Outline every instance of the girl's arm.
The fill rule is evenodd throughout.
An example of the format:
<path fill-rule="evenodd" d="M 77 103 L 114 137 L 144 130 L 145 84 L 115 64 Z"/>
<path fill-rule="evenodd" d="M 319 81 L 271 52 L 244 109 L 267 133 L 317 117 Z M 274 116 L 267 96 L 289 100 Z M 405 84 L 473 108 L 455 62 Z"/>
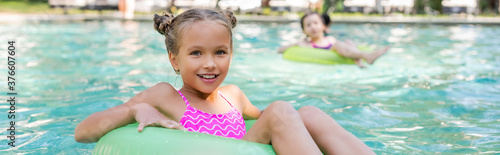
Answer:
<path fill-rule="evenodd" d="M 326 39 L 333 45 L 335 45 L 337 41 L 337 39 L 335 37 L 331 36 L 327 36 Z"/>
<path fill-rule="evenodd" d="M 278 53 L 282 53 L 288 49 L 289 48 L 293 46 L 309 47 L 310 47 L 309 41 L 308 43 L 306 40 L 301 40 L 303 41 L 300 41 L 296 43 L 289 45 L 285 46 L 281 46 L 278 50 Z"/>
<path fill-rule="evenodd" d="M 299 43 L 294 43 L 294 44 L 283 46 L 282 46 L 278 49 L 278 53 L 282 53 L 289 48 L 293 46 L 297 46 L 298 44 Z"/>
<path fill-rule="evenodd" d="M 149 116 L 143 117 L 144 113 L 154 116 L 157 116 L 153 118 L 159 118 L 166 120 L 166 118 L 154 108 L 152 110 L 150 107 L 156 107 L 168 97 L 171 92 L 176 90 L 168 83 L 160 83 L 138 94 L 125 103 L 100 112 L 97 112 L 91 115 L 81 122 L 75 129 L 75 140 L 78 142 L 87 143 L 96 142 L 103 136 L 107 133 L 112 130 L 126 125 L 132 123 L 136 122 L 136 118 L 150 118 Z M 136 115 L 136 111 L 140 110 L 142 114 L 138 117 Z M 147 123 L 145 125 L 150 124 L 151 120 L 146 120 L 142 119 Z M 160 125 L 167 127 L 171 125 L 171 124 L 166 125 L 162 124 Z M 144 103 L 151 105 L 149 106 L 145 106 Z M 151 124 L 160 123 L 158 122 L 154 122 Z M 161 115 L 159 117 L 158 113 Z M 160 118 L 163 116 L 165 118 Z"/>
<path fill-rule="evenodd" d="M 127 104 L 122 104 L 103 111 L 94 113 L 88 117 L 80 123 L 79 123 L 75 129 L 75 141 L 83 143 L 88 143 L 97 142 L 100 138 L 113 129 L 135 122 L 133 115 L 132 108 Z"/>
<path fill-rule="evenodd" d="M 243 112 L 244 119 L 258 119 L 262 113 L 262 111 L 255 106 L 249 102 L 244 105 L 245 106 Z M 246 99 L 246 96 L 245 97 Z"/>

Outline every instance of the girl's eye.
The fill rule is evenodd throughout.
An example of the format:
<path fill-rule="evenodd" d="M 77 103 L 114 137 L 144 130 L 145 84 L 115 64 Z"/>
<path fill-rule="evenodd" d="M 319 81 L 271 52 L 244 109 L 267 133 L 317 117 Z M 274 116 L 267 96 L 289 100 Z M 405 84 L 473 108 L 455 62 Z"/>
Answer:
<path fill-rule="evenodd" d="M 195 56 L 200 55 L 201 55 L 201 52 L 197 50 L 195 51 L 193 51 L 189 54 L 192 55 L 197 55 Z"/>
<path fill-rule="evenodd" d="M 216 55 L 222 55 L 227 54 L 227 52 L 222 50 L 220 50 L 216 52 Z"/>

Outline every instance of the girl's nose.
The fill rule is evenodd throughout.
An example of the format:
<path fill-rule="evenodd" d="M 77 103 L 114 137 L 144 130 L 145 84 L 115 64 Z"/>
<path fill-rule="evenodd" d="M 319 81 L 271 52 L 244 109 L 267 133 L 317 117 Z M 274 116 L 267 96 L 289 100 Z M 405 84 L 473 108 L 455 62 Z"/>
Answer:
<path fill-rule="evenodd" d="M 212 69 L 216 67 L 216 63 L 214 62 L 214 58 L 212 57 L 207 57 L 203 65 L 203 68 L 206 69 Z"/>

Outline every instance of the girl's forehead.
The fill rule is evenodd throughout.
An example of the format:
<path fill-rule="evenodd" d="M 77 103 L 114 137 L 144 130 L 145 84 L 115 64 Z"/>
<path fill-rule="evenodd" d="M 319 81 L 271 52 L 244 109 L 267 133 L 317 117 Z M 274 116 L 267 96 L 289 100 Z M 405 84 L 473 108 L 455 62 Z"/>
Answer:
<path fill-rule="evenodd" d="M 200 28 L 214 28 L 218 29 L 223 28 L 225 29 L 225 26 L 222 24 L 218 22 L 209 20 L 202 20 L 200 21 L 195 21 L 192 23 L 184 25 L 183 30 L 183 34 L 185 34 L 187 32 L 195 30 L 200 30 Z"/>
<path fill-rule="evenodd" d="M 214 45 L 225 45 L 227 40 L 227 46 L 231 45 L 231 35 L 229 31 L 225 26 L 220 23 L 212 21 L 197 21 L 185 26 L 181 36 L 182 36 L 179 41 L 179 48 L 184 49 L 189 47 L 193 45 L 201 45 L 205 46 L 205 45 L 209 46 Z"/>
<path fill-rule="evenodd" d="M 313 14 L 306 16 L 304 20 L 305 21 L 320 20 L 321 20 L 321 17 L 317 14 Z"/>

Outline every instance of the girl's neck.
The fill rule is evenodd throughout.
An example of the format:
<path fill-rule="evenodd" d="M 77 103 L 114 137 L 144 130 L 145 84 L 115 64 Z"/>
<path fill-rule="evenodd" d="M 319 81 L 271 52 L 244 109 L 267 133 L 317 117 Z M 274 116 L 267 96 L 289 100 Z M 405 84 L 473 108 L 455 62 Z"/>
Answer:
<path fill-rule="evenodd" d="M 324 37 L 325 36 L 321 35 L 316 37 L 311 37 L 311 41 L 315 43 L 323 41 Z"/>
<path fill-rule="evenodd" d="M 195 89 L 191 88 L 186 88 L 188 87 L 183 86 L 180 90 L 185 93 L 182 94 L 186 94 L 188 93 L 200 98 L 201 99 L 205 100 L 209 102 L 215 102 L 215 100 L 217 96 L 218 92 L 218 88 L 212 92 L 210 93 L 204 93 Z"/>

